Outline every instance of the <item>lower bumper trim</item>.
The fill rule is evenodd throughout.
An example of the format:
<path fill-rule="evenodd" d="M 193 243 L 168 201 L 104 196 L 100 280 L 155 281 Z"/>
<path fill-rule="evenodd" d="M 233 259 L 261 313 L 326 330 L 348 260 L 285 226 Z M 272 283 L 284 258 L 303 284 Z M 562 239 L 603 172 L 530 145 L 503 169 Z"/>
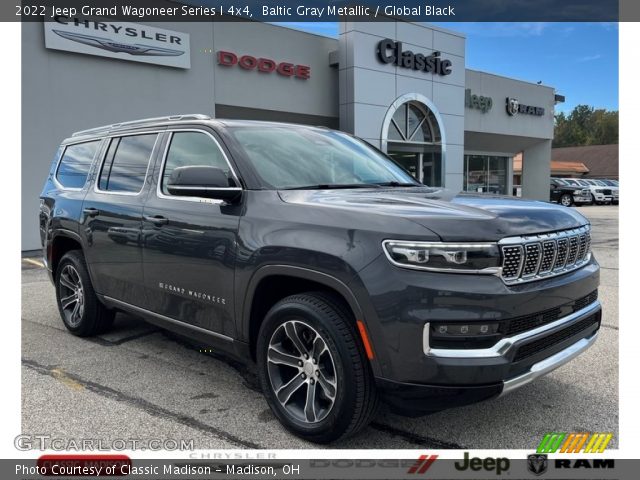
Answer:
<path fill-rule="evenodd" d="M 503 395 L 523 386 L 529 383 L 539 377 L 547 374 L 568 362 L 589 348 L 596 340 L 598 333 L 597 330 L 593 335 L 582 339 L 565 349 L 531 366 L 527 372 L 518 376 L 504 381 L 504 387 L 501 393 Z"/>

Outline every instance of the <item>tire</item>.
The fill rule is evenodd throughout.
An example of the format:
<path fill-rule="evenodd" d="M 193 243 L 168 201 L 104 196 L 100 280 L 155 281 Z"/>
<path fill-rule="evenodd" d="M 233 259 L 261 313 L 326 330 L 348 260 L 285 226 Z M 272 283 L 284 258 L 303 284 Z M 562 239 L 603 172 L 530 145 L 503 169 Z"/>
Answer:
<path fill-rule="evenodd" d="M 114 320 L 115 312 L 108 309 L 100 302 L 96 295 L 91 282 L 84 258 L 81 252 L 76 249 L 65 254 L 60 261 L 56 271 L 55 280 L 56 297 L 59 311 L 65 327 L 74 335 L 82 337 L 90 336 L 106 332 L 111 326 Z"/>
<path fill-rule="evenodd" d="M 354 434 L 369 423 L 377 411 L 378 399 L 372 372 L 350 312 L 336 296 L 322 292 L 312 292 L 288 296 L 273 306 L 266 316 L 260 329 L 256 352 L 260 382 L 268 404 L 277 418 L 289 431 L 306 440 L 317 443 L 328 443 Z M 318 347 L 319 355 L 314 355 L 314 346 Z M 301 349 L 310 354 L 308 360 Z M 310 402 L 309 388 L 314 394 Z"/>
<path fill-rule="evenodd" d="M 564 193 L 566 194 L 562 194 L 559 200 L 560 204 L 566 207 L 570 207 L 574 203 L 572 194 Z"/>

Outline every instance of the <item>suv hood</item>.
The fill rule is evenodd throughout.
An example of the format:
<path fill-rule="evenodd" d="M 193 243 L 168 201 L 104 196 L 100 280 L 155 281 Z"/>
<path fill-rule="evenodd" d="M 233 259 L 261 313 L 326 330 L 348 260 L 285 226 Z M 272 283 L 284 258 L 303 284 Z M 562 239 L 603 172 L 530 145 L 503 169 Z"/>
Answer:
<path fill-rule="evenodd" d="M 496 195 L 457 193 L 444 189 L 418 188 L 347 189 L 341 190 L 302 190 L 278 191 L 283 202 L 361 213 L 364 219 L 368 215 L 380 215 L 401 218 L 419 224 L 437 235 L 444 241 L 496 241 L 504 237 L 535 234 L 573 228 L 588 224 L 588 220 L 574 209 L 550 203 Z"/>

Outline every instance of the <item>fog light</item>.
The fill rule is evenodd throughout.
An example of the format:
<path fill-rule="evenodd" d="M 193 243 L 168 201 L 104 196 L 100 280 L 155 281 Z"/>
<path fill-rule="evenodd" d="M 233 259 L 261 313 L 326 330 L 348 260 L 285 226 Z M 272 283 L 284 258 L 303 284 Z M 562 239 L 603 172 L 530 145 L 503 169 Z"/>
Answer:
<path fill-rule="evenodd" d="M 434 323 L 432 326 L 432 335 L 435 337 L 471 336 L 493 335 L 497 333 L 499 328 L 499 323 L 469 324 L 442 324 Z"/>

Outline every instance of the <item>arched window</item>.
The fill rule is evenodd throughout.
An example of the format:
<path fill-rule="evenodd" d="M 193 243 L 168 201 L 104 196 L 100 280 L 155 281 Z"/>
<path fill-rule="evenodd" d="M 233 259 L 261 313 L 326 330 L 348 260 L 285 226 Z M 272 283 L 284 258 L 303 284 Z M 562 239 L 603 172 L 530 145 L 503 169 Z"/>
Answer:
<path fill-rule="evenodd" d="M 392 115 L 388 126 L 387 135 L 383 140 L 387 153 L 399 164 L 417 179 L 429 186 L 442 186 L 443 175 L 442 160 L 442 136 L 439 123 L 433 111 L 423 103 L 415 99 L 411 99 L 398 105 Z"/>
<path fill-rule="evenodd" d="M 388 136 L 388 141 L 397 142 L 404 142 L 426 144 L 440 144 L 441 140 L 440 129 L 433 113 L 425 106 L 418 102 L 411 101 L 403 104 L 399 107 L 393 115 L 389 129 Z"/>

